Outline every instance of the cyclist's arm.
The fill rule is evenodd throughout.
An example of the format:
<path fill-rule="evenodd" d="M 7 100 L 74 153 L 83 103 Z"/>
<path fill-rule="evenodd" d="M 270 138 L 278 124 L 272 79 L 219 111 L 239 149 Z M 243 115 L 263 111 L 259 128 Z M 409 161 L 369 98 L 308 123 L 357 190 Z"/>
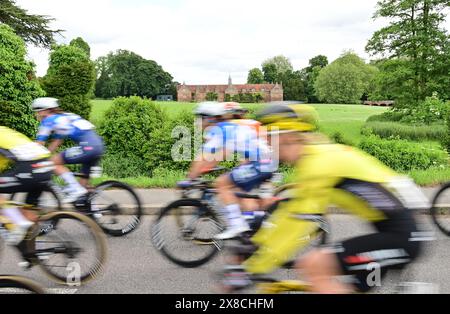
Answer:
<path fill-rule="evenodd" d="M 194 179 L 200 176 L 205 172 L 213 168 L 220 162 L 216 160 L 211 161 L 207 161 L 210 160 L 215 157 L 213 156 L 208 156 L 212 158 L 211 159 L 201 160 L 197 160 L 193 162 L 189 171 L 188 178 L 190 179 Z"/>
<path fill-rule="evenodd" d="M 207 142 L 203 145 L 194 162 L 192 164 L 188 176 L 189 179 L 194 179 L 198 177 L 203 174 L 207 170 L 215 167 L 223 158 L 225 154 L 223 150 L 223 134 L 212 133 L 210 137 Z"/>

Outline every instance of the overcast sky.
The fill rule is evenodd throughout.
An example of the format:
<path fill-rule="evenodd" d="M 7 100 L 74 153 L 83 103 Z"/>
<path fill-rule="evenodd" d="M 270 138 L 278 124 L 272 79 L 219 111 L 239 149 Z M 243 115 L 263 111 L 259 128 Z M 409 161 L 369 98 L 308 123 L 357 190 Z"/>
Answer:
<path fill-rule="evenodd" d="M 377 0 L 190 0 L 79 0 L 75 1 L 59 0 L 16 0 L 17 4 L 31 13 L 48 15 L 56 19 L 52 27 L 67 30 L 57 39 L 61 44 L 79 36 L 89 43 L 93 59 L 119 49 L 131 50 L 145 58 L 155 60 L 178 81 L 190 84 L 226 84 L 229 73 L 235 83 L 245 83 L 249 69 L 260 66 L 265 59 L 282 54 L 290 59 L 295 69 L 306 67 L 309 59 L 319 54 L 325 54 L 331 62 L 345 50 L 351 49 L 367 60 L 369 56 L 363 51 L 367 41 L 375 31 L 384 25 L 382 21 L 372 20 Z M 30 46 L 28 55 L 37 65 L 37 72 L 40 77 L 45 74 L 48 66 L 48 51 Z M 446 26 L 450 30 L 450 18 Z"/>

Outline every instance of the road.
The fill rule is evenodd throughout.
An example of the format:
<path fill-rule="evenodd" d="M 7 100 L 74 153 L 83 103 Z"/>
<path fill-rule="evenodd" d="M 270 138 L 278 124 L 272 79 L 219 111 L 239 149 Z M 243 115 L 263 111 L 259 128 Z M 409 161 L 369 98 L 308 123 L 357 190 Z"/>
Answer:
<path fill-rule="evenodd" d="M 48 288 L 50 293 L 105 294 L 117 293 L 160 294 L 172 293 L 179 294 L 205 294 L 218 292 L 215 288 L 214 274 L 222 268 L 223 260 L 219 255 L 210 263 L 200 268 L 194 269 L 184 269 L 172 264 L 159 254 L 152 245 L 150 241 L 150 228 L 155 216 L 144 216 L 143 222 L 137 231 L 122 238 L 108 238 L 108 248 L 109 256 L 105 271 L 100 277 L 84 286 L 80 287 L 65 287 L 55 284 L 48 280 L 39 268 L 35 268 L 29 271 L 23 271 L 17 264 L 20 260 L 14 248 L 7 247 L 2 250 L 1 261 L 1 273 L 22 275 L 32 278 Z M 404 280 L 432 283 L 435 290 L 441 293 L 450 293 L 450 250 L 448 250 L 450 240 L 436 231 L 436 240 L 428 243 L 422 258 L 409 269 Z M 353 217 L 346 215 L 330 215 L 332 241 L 340 240 L 370 231 L 367 225 Z M 294 279 L 293 271 L 283 270 L 276 273 L 282 278 Z M 433 230 L 428 216 L 421 216 L 420 221 Z M 384 293 L 393 287 L 386 281 L 378 292 Z"/>

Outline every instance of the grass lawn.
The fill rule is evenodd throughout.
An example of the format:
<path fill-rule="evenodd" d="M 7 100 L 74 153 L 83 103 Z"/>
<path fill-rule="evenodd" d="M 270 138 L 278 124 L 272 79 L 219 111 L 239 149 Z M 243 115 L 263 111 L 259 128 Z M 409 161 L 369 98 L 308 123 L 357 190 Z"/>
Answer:
<path fill-rule="evenodd" d="M 320 115 L 321 123 L 321 130 L 328 135 L 332 135 L 337 132 L 341 133 L 345 140 L 357 145 L 361 138 L 361 129 L 368 117 L 388 110 L 382 107 L 374 107 L 359 105 L 316 104 L 314 106 Z M 130 178 L 122 180 L 134 186 L 142 188 L 156 187 L 165 188 L 173 187 L 177 181 L 183 179 L 185 173 L 177 172 L 171 172 L 164 176 L 158 178 L 142 177 Z M 417 171 L 411 171 L 408 173 L 419 185 L 435 185 L 443 182 L 450 181 L 450 166 L 446 168 L 439 168 Z M 112 104 L 111 100 L 97 100 L 92 100 L 92 108 L 91 119 L 94 124 L 98 125 L 102 119 L 105 112 Z M 184 110 L 192 111 L 196 104 L 192 103 L 170 102 L 155 102 L 167 111 L 168 115 L 176 115 Z M 262 107 L 264 104 L 249 104 L 244 107 Z M 287 181 L 293 175 L 287 174 Z M 102 181 L 109 179 L 105 177 L 100 179 Z"/>
<path fill-rule="evenodd" d="M 381 113 L 388 109 L 380 107 L 373 107 L 358 105 L 340 105 L 318 104 L 313 106 L 318 110 L 321 120 L 321 127 L 324 133 L 331 135 L 339 131 L 344 138 L 356 144 L 358 143 L 361 137 L 360 130 L 369 116 Z M 91 119 L 94 124 L 98 125 L 102 118 L 105 112 L 112 104 L 112 100 L 93 100 Z M 167 111 L 168 114 L 172 116 L 177 114 L 184 110 L 191 111 L 195 108 L 196 103 L 168 102 L 155 102 Z M 262 104 L 249 104 L 244 106 L 252 108 L 265 106 Z"/>

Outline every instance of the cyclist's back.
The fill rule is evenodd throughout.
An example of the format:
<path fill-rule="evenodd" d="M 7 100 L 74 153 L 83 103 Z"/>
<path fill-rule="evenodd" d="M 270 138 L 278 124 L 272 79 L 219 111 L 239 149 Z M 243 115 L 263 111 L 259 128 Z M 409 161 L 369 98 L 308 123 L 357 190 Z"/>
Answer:
<path fill-rule="evenodd" d="M 251 273 L 267 273 L 294 257 L 296 252 L 309 243 L 320 227 L 320 216 L 325 214 L 328 207 L 334 205 L 372 223 L 377 232 L 348 239 L 332 247 L 314 249 L 298 260 L 296 267 L 310 280 L 312 291 L 342 293 L 352 291 L 356 288 L 363 292 L 371 288 L 370 276 L 375 266 L 382 276 L 390 268 L 403 268 L 418 257 L 423 238 L 416 223 L 411 209 L 428 207 L 428 200 L 414 183 L 409 178 L 401 176 L 371 156 L 357 149 L 351 147 L 319 141 L 324 137 L 310 132 L 316 131 L 319 119 L 316 111 L 313 107 L 304 105 L 296 106 L 274 105 L 266 108 L 259 113 L 259 118 L 272 134 L 279 134 L 279 157 L 280 161 L 296 165 L 296 187 L 293 199 L 282 203 L 252 240 L 259 248 L 244 264 L 244 269 Z M 344 274 L 351 282 L 339 282 L 334 278 Z"/>
<path fill-rule="evenodd" d="M 0 194 L 6 194 L 25 192 L 27 193 L 26 203 L 31 204 L 35 204 L 37 198 L 47 182 L 51 179 L 51 175 L 53 170 L 53 164 L 48 160 L 50 153 L 46 148 L 32 141 L 24 135 L 6 127 L 0 126 Z M 14 230 L 10 232 L 7 242 L 17 244 L 23 239 L 28 229 L 33 223 L 26 218 L 17 207 L 8 206 L 3 209 L 3 197 L 0 195 L 0 207 L 4 216 L 8 217 L 15 226 Z"/>
<path fill-rule="evenodd" d="M 247 261 L 249 269 L 256 272 L 266 272 L 289 259 L 298 248 L 306 245 L 308 241 L 298 241 L 310 235 L 317 228 L 317 224 L 297 218 L 303 215 L 324 215 L 329 206 L 336 206 L 369 222 L 375 227 L 377 233 L 348 240 L 337 245 L 334 249 L 346 274 L 355 276 L 359 281 L 355 284 L 362 292 L 369 288 L 364 280 L 367 273 L 367 265 L 372 262 L 380 263 L 380 267 L 389 266 L 402 267 L 419 254 L 418 242 L 413 239 L 418 230 L 411 208 L 427 208 L 427 199 L 411 180 L 401 176 L 374 158 L 355 148 L 336 144 L 305 145 L 303 156 L 296 166 L 296 182 L 299 186 L 295 190 L 294 199 L 281 206 L 268 221 L 277 227 L 263 229 L 252 239 L 255 243 L 270 249 L 271 253 L 266 255 L 256 255 Z"/>
<path fill-rule="evenodd" d="M 95 128 L 93 124 L 77 115 L 72 113 L 67 113 L 63 112 L 52 115 L 44 119 L 41 123 L 37 137 L 37 141 L 45 142 L 53 134 L 53 138 L 63 139 L 67 138 L 72 140 L 77 144 L 89 137 L 96 137 Z"/>

